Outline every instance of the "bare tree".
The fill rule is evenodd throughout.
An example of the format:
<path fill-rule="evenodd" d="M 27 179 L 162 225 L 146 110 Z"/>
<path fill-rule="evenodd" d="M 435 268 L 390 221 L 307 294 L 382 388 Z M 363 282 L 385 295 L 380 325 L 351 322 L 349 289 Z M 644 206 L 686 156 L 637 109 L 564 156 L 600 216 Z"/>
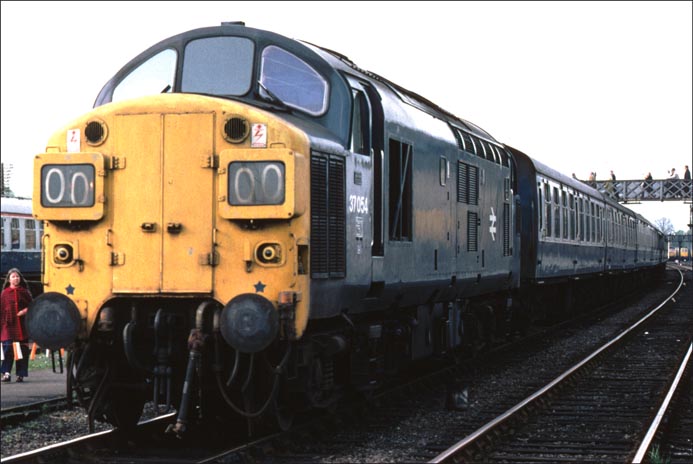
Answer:
<path fill-rule="evenodd" d="M 669 218 L 663 217 L 662 218 L 655 220 L 654 223 L 660 230 L 660 231 L 666 235 L 673 234 L 674 232 L 674 227 L 672 223 Z"/>

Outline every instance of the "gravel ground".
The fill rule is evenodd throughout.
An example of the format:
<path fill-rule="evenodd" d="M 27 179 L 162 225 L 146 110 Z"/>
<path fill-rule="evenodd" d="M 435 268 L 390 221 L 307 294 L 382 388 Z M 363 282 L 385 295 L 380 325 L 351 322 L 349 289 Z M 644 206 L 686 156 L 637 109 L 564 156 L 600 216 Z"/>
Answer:
<path fill-rule="evenodd" d="M 367 442 L 359 441 L 358 432 L 350 431 L 351 436 L 344 452 L 325 459 L 321 462 L 359 463 L 368 462 L 411 462 L 425 444 L 444 442 L 452 443 L 449 428 L 443 424 L 479 424 L 494 411 L 498 412 L 499 404 L 507 404 L 509 394 L 516 396 L 527 390 L 528 379 L 540 378 L 541 371 L 555 368 L 556 359 L 568 359 L 586 351 L 597 340 L 607 338 L 621 321 L 629 319 L 636 310 L 629 309 L 601 322 L 589 330 L 568 335 L 550 348 L 529 359 L 518 362 L 509 362 L 501 369 L 479 373 L 469 380 L 469 408 L 465 411 L 450 412 L 444 408 L 444 399 L 440 395 L 435 398 L 425 399 L 413 405 L 409 414 L 397 422 L 390 420 L 377 439 L 371 431 Z M 70 411 L 58 411 L 16 426 L 2 427 L 2 458 L 36 449 L 65 440 L 85 435 L 88 431 L 87 415 L 82 408 L 76 407 Z M 96 422 L 96 431 L 108 430 L 110 425 Z M 383 423 L 377 417 L 379 411 L 373 411 L 377 424 Z M 310 455 L 309 445 L 303 451 Z M 655 299 L 651 294 L 645 300 Z"/>
<path fill-rule="evenodd" d="M 1 440 L 2 448 L 1 454 L 2 458 L 33 450 L 66 440 L 82 436 L 89 433 L 87 416 L 82 408 L 76 407 L 71 410 L 57 411 L 15 426 L 2 427 L 2 436 Z M 111 425 L 95 422 L 95 432 L 111 429 Z"/>
<path fill-rule="evenodd" d="M 326 433 L 330 456 L 321 451 L 320 440 L 308 440 L 301 446 L 292 443 L 290 457 L 311 456 L 306 462 L 345 463 L 426 462 L 432 457 L 421 455 L 429 445 L 439 444 L 442 451 L 531 394 L 546 383 L 537 384 L 538 379 L 552 379 L 590 353 L 592 348 L 609 339 L 629 321 L 642 312 L 642 304 L 656 299 L 655 292 L 641 300 L 640 308 L 633 306 L 594 325 L 588 329 L 564 332 L 554 337 L 549 347 L 531 355 L 516 353 L 508 354 L 500 361 L 492 361 L 494 367 L 482 370 L 468 378 L 469 406 L 465 411 L 450 411 L 445 408 L 445 395 L 437 394 L 423 395 L 410 405 L 408 414 L 395 420 L 389 408 L 371 410 L 363 423 Z M 334 443 L 343 443 L 342 449 L 336 449 Z M 285 462 L 282 457 L 276 462 Z"/>

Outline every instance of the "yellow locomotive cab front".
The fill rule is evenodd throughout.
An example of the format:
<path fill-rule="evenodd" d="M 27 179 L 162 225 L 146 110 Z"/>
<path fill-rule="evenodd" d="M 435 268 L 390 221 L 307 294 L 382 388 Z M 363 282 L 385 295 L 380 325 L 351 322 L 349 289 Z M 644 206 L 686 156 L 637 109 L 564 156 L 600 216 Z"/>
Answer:
<path fill-rule="evenodd" d="M 58 338 L 64 345 L 71 334 L 85 340 L 98 325 L 100 308 L 136 299 L 146 313 L 166 304 L 166 300 L 190 300 L 193 307 L 203 298 L 210 298 L 223 307 L 240 295 L 256 295 L 268 303 L 260 306 L 277 318 L 281 298 L 291 300 L 291 317 L 283 318 L 281 335 L 299 339 L 308 322 L 308 248 L 309 220 L 305 214 L 309 185 L 296 179 L 308 179 L 307 140 L 303 134 L 266 113 L 241 105 L 220 101 L 198 96 L 165 95 L 103 106 L 51 139 L 48 152 L 35 157 L 34 215 L 48 222 L 44 239 L 44 277 L 46 292 L 59 294 L 65 307 L 71 301 L 84 322 L 79 333 L 64 333 Z M 230 138 L 227 132 L 230 118 L 266 130 L 264 143 L 251 147 L 252 136 Z M 91 145 L 85 130 L 96 121 L 103 126 L 97 152 L 68 152 Z M 39 343 L 56 343 L 41 335 L 37 325 L 34 329 Z M 247 312 L 242 321 L 247 332 L 253 318 Z M 69 138 L 79 137 L 82 143 L 70 145 Z M 250 347 L 253 343 L 239 344 L 227 339 L 231 345 Z M 147 309 L 146 296 L 152 297 L 152 308 Z M 65 310 L 70 322 L 73 318 L 72 310 Z"/>

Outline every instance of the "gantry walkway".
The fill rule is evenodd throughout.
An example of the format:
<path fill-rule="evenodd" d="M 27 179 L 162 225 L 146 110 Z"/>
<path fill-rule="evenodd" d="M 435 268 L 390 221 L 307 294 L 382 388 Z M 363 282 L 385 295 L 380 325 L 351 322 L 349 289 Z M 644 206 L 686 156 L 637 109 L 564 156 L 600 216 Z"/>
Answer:
<path fill-rule="evenodd" d="M 681 179 L 641 180 L 613 180 L 582 181 L 586 184 L 590 185 L 618 202 L 626 204 L 640 203 L 647 201 L 669 202 L 676 201 L 691 205 L 690 210 L 689 233 L 684 235 L 669 234 L 667 240 L 671 246 L 677 245 L 680 250 L 683 246 L 689 249 L 688 257 L 690 254 L 690 249 L 693 238 L 693 181 Z"/>
<path fill-rule="evenodd" d="M 614 181 L 610 180 L 584 181 L 583 182 L 612 197 L 613 199 L 622 203 L 637 203 L 645 201 L 675 201 L 689 203 L 693 203 L 693 181 L 689 180 L 678 179 L 640 180 L 618 180 Z"/>

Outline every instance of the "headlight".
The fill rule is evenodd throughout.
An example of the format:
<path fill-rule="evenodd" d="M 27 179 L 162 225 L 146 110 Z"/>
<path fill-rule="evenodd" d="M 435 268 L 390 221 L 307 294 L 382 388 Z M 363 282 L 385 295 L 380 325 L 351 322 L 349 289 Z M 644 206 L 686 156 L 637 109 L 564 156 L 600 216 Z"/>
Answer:
<path fill-rule="evenodd" d="M 55 264 L 66 264 L 72 261 L 73 257 L 73 249 L 71 245 L 67 244 L 62 244 L 54 246 L 54 254 L 53 252 L 54 259 Z"/>
<path fill-rule="evenodd" d="M 230 204 L 236 206 L 261 205 L 279 205 L 284 203 L 285 193 L 285 165 L 280 162 L 233 162 L 229 164 L 228 184 L 228 196 Z"/>
<path fill-rule="evenodd" d="M 47 164 L 41 167 L 41 206 L 46 207 L 89 207 L 94 205 L 95 201 L 94 187 L 95 175 L 95 169 L 93 165 L 83 164 L 66 165 L 56 164 Z"/>

